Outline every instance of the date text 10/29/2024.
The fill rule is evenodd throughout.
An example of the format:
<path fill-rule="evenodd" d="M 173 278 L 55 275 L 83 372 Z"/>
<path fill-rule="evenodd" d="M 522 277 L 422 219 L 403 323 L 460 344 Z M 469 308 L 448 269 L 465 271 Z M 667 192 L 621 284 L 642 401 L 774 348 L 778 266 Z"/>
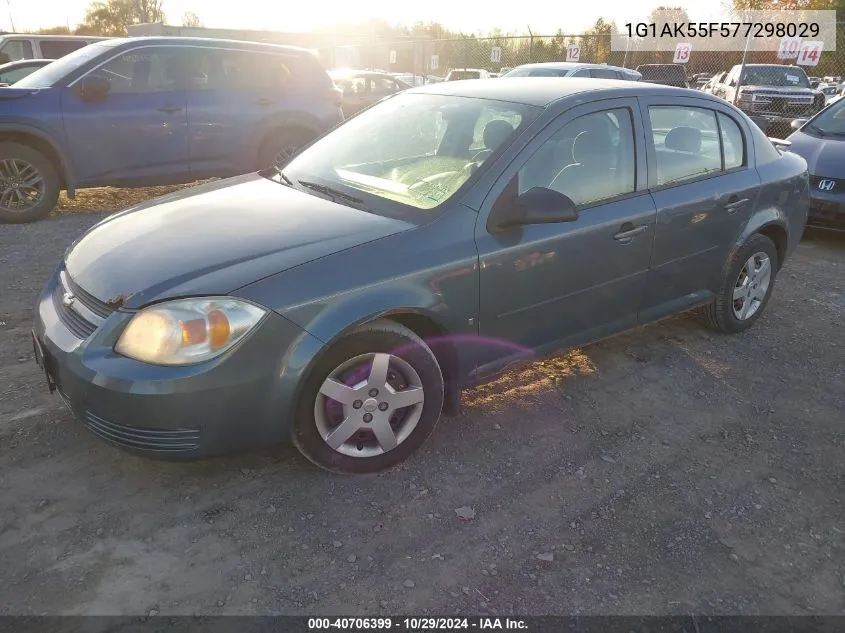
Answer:
<path fill-rule="evenodd" d="M 501 630 L 515 630 L 528 631 L 529 627 L 525 620 L 517 618 L 479 617 L 468 618 L 464 617 L 449 618 L 433 617 L 365 618 L 367 617 L 349 618 L 337 617 L 339 618 L 308 618 L 308 631 L 328 631 L 332 630 L 361 631 L 389 631 L 393 630 L 411 633 L 426 631 Z"/>

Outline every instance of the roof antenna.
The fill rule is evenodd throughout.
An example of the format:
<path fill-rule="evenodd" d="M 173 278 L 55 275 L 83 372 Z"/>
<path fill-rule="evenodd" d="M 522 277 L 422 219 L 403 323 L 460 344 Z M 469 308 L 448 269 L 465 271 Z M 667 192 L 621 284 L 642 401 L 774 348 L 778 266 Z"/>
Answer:
<path fill-rule="evenodd" d="M 8 13 L 11 26 L 12 30 L 12 32 L 16 32 L 13 19 L 11 8 L 10 0 L 6 0 L 7 2 Z"/>

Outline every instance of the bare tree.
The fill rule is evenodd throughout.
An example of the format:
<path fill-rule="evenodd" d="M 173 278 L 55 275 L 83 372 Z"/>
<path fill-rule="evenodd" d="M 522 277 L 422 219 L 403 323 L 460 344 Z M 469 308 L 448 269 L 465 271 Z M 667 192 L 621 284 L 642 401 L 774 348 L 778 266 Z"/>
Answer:
<path fill-rule="evenodd" d="M 182 19 L 182 26 L 190 28 L 201 28 L 203 25 L 198 15 L 194 12 L 188 11 L 183 14 Z"/>
<path fill-rule="evenodd" d="M 156 22 L 165 22 L 165 17 L 162 6 L 162 0 L 96 0 L 88 6 L 84 20 L 76 31 L 81 34 L 112 36 L 125 36 L 127 32 L 127 27 L 134 24 Z"/>

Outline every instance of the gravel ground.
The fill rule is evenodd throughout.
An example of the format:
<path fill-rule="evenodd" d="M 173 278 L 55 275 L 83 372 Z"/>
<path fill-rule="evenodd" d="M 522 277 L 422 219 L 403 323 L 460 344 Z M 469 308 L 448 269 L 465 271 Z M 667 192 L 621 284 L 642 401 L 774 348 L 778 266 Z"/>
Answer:
<path fill-rule="evenodd" d="M 387 614 L 391 613 L 600 614 L 845 614 L 843 415 L 845 404 L 842 325 L 845 320 L 845 239 L 811 235 L 783 270 L 767 313 L 750 332 L 732 337 L 711 334 L 686 315 L 531 365 L 465 394 L 463 415 L 444 419 L 422 451 L 403 466 L 374 477 L 338 477 L 320 472 L 288 447 L 193 463 L 149 461 L 122 453 L 91 436 L 48 393 L 33 360 L 28 331 L 36 295 L 70 241 L 100 216 L 72 215 L 25 226 L 0 228 L 0 614 Z"/>

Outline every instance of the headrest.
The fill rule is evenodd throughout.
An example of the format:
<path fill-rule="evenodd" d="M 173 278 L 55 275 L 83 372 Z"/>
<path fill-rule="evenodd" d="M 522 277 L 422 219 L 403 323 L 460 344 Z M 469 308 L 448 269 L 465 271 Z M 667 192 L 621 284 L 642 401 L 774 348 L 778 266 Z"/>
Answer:
<path fill-rule="evenodd" d="M 509 123 L 503 120 L 492 120 L 486 124 L 483 134 L 483 139 L 485 148 L 492 150 L 496 149 L 507 140 L 509 136 L 513 133 L 514 129 Z"/>
<path fill-rule="evenodd" d="M 701 131 L 696 128 L 685 126 L 672 128 L 667 134 L 664 141 L 664 145 L 668 149 L 690 153 L 698 153 L 701 149 Z"/>

